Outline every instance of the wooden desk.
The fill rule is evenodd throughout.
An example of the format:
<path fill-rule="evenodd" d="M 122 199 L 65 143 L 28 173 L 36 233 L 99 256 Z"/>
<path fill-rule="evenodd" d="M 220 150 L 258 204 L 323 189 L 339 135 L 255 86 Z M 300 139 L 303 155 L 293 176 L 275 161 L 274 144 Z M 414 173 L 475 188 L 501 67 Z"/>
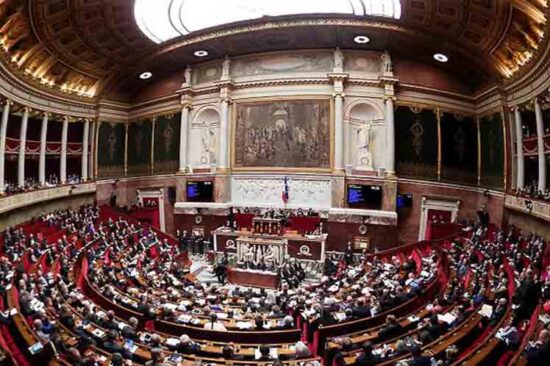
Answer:
<path fill-rule="evenodd" d="M 279 287 L 278 278 L 277 274 L 271 272 L 250 270 L 246 270 L 235 268 L 228 268 L 228 281 L 231 283 L 238 284 L 244 286 L 246 286 L 275 289 Z"/>

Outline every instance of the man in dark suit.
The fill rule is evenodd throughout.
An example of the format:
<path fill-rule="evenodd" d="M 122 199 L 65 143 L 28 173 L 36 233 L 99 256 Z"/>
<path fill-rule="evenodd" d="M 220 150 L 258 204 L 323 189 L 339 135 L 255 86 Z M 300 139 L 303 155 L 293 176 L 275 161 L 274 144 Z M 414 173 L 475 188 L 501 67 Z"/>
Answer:
<path fill-rule="evenodd" d="M 399 322 L 398 322 L 396 317 L 392 313 L 386 317 L 386 324 L 379 332 L 378 338 L 381 342 L 395 337 L 399 335 L 403 332 L 403 328 Z"/>
<path fill-rule="evenodd" d="M 379 357 L 379 356 L 373 354 L 373 347 L 372 343 L 367 341 L 367 342 L 363 343 L 362 347 L 362 351 L 356 360 L 356 365 L 359 366 L 372 366 L 377 364 L 381 361 Z"/>

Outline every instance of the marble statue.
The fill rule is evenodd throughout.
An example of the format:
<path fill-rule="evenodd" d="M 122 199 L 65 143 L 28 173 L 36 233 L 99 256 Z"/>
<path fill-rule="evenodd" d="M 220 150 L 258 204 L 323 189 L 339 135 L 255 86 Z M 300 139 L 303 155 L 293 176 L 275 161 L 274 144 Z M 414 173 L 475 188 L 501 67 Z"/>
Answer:
<path fill-rule="evenodd" d="M 192 69 L 190 66 L 186 66 L 185 70 L 184 71 L 184 81 L 182 85 L 182 87 L 185 86 L 191 86 L 192 80 L 191 81 L 192 73 Z"/>
<path fill-rule="evenodd" d="M 391 57 L 388 51 L 387 50 L 382 53 L 380 57 L 381 61 L 381 70 L 382 74 L 389 74 L 393 73 L 393 67 Z"/>
<path fill-rule="evenodd" d="M 371 135 L 372 123 L 365 123 L 356 130 L 357 134 L 357 168 L 360 169 L 373 170 L 373 165 L 371 147 Z"/>
<path fill-rule="evenodd" d="M 212 127 L 202 128 L 201 135 L 201 143 L 202 147 L 201 160 L 201 165 L 209 165 L 214 162 L 215 150 L 215 133 Z"/>

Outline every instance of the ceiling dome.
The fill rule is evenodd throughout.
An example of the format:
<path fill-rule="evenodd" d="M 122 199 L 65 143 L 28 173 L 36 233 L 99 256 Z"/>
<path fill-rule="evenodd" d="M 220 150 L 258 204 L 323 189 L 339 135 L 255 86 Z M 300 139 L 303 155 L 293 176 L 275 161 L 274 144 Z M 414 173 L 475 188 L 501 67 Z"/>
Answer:
<path fill-rule="evenodd" d="M 139 0 L 135 0 L 134 16 L 141 31 L 154 42 L 159 43 L 203 29 L 235 22 L 273 16 L 308 14 L 348 14 L 362 16 L 381 16 L 399 19 L 401 15 L 401 7 L 400 0 L 278 0 Z"/>

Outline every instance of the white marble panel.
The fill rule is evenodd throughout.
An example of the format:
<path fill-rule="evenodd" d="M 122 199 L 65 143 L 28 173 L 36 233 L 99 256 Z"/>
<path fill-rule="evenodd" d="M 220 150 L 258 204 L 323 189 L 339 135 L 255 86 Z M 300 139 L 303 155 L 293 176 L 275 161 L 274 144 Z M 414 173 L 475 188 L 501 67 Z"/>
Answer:
<path fill-rule="evenodd" d="M 284 188 L 284 180 L 285 176 L 278 175 L 276 176 L 257 176 L 233 177 L 231 185 L 232 200 L 233 204 L 263 207 L 284 207 L 285 205 L 282 199 L 282 195 Z M 292 208 L 298 207 L 322 209 L 331 207 L 331 181 L 327 178 L 313 178 L 297 177 L 289 177 L 288 183 L 289 191 L 289 200 L 285 207 Z"/>

